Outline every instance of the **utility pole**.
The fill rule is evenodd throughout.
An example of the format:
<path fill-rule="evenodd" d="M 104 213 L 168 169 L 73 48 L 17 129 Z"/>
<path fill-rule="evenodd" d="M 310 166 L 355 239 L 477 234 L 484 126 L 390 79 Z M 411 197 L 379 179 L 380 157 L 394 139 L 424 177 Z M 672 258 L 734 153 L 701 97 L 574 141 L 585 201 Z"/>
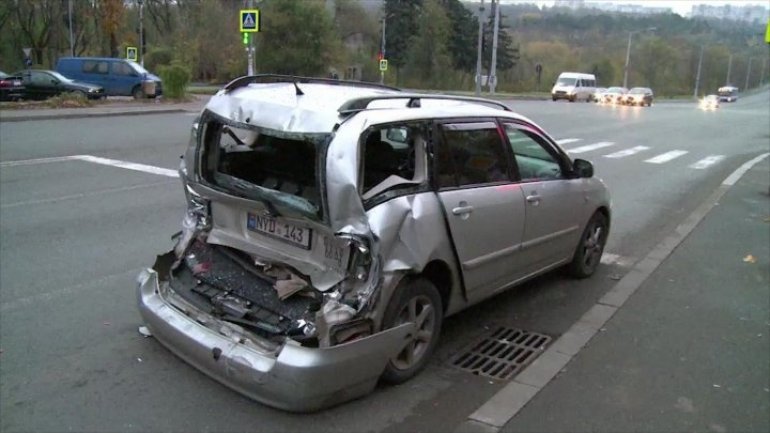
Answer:
<path fill-rule="evenodd" d="M 693 96 L 693 98 L 697 99 L 700 81 L 701 73 L 701 69 L 704 51 L 704 45 L 701 46 L 701 47 L 698 65 L 697 71 L 694 91 Z"/>
<path fill-rule="evenodd" d="M 729 57 L 729 58 L 727 74 L 725 85 L 730 85 L 730 78 L 732 62 L 733 55 L 731 53 Z"/>
<path fill-rule="evenodd" d="M 68 9 L 69 31 L 70 52 L 70 56 L 74 57 L 74 48 L 73 27 L 73 17 L 72 19 L 73 11 L 72 0 L 68 0 Z"/>
<path fill-rule="evenodd" d="M 139 10 L 139 50 L 140 65 L 144 68 L 144 44 L 143 17 L 143 0 L 138 0 Z"/>
<path fill-rule="evenodd" d="M 746 78 L 745 83 L 744 90 L 748 90 L 749 88 L 749 83 L 751 68 L 753 58 L 751 57 L 749 57 L 749 59 L 747 69 Z"/>
<path fill-rule="evenodd" d="M 475 96 L 480 96 L 481 90 L 481 66 L 482 46 L 483 26 L 483 22 L 484 0 L 482 0 L 479 9 L 479 28 L 477 50 L 476 80 Z"/>
<path fill-rule="evenodd" d="M 764 84 L 765 80 L 765 74 L 767 62 L 767 59 L 763 59 L 762 66 L 759 83 L 759 86 L 762 86 Z"/>
<path fill-rule="evenodd" d="M 497 50 L 498 39 L 499 19 L 499 0 L 492 0 L 492 4 L 494 9 L 494 14 L 493 37 L 492 54 L 489 80 L 489 85 L 490 93 L 494 95 L 496 88 L 496 72 Z"/>

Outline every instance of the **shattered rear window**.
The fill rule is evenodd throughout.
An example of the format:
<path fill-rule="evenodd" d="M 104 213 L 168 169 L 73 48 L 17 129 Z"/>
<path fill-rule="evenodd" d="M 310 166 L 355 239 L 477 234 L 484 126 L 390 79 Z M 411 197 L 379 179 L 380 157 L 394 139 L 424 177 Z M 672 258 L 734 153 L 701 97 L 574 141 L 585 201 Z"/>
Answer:
<path fill-rule="evenodd" d="M 310 218 L 321 220 L 322 216 L 321 193 L 317 174 L 320 150 L 325 140 L 324 134 L 290 134 L 245 126 L 237 127 L 211 120 L 204 131 L 203 176 L 207 181 L 238 196 L 263 202 L 269 209 L 280 215 L 282 209 L 290 209 Z"/>

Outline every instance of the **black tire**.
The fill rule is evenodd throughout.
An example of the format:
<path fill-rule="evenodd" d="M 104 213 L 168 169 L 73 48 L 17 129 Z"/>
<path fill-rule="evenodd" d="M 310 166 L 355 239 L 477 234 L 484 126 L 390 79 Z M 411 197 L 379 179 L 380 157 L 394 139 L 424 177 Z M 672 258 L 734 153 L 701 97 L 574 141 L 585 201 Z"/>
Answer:
<path fill-rule="evenodd" d="M 607 238 L 609 226 L 608 219 L 602 213 L 597 211 L 591 218 L 586 226 L 573 256 L 573 260 L 568 266 L 568 271 L 574 278 L 586 278 L 593 275 L 600 262 L 601 257 Z"/>
<path fill-rule="evenodd" d="M 132 90 L 132 94 L 133 98 L 137 100 L 144 99 L 145 95 L 140 85 L 136 85 Z"/>
<path fill-rule="evenodd" d="M 388 362 L 381 378 L 384 382 L 392 384 L 400 384 L 410 379 L 420 372 L 426 365 L 437 345 L 443 319 L 443 311 L 441 298 L 435 286 L 424 278 L 403 280 L 396 290 L 385 312 L 383 320 L 384 328 L 390 328 L 409 321 L 415 321 L 415 326 L 412 336 L 398 354 Z"/>
<path fill-rule="evenodd" d="M 575 101 L 575 97 L 573 96 L 574 97 L 569 97 L 568 101 L 569 99 L 569 103 L 570 102 L 574 103 Z"/>
<path fill-rule="evenodd" d="M 553 96 L 552 97 L 552 101 L 555 101 L 553 102 L 557 101 L 557 98 Z"/>

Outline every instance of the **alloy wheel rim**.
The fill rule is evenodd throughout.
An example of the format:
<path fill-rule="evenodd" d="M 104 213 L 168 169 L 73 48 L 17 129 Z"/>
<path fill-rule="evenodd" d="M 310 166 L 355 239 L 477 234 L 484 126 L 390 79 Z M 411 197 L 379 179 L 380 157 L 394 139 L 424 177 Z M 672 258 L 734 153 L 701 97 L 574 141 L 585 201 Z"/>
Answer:
<path fill-rule="evenodd" d="M 410 322 L 414 324 L 412 335 L 403 348 L 392 360 L 392 365 L 399 370 L 405 370 L 410 368 L 420 362 L 425 355 L 433 339 L 435 328 L 436 317 L 435 307 L 429 298 L 423 294 L 412 298 L 406 304 L 399 313 L 398 318 L 398 325 Z"/>
<path fill-rule="evenodd" d="M 589 268 L 594 267 L 600 260 L 603 248 L 602 241 L 603 232 L 604 232 L 602 225 L 598 224 L 594 224 L 591 229 L 586 235 L 584 243 L 584 264 Z"/>

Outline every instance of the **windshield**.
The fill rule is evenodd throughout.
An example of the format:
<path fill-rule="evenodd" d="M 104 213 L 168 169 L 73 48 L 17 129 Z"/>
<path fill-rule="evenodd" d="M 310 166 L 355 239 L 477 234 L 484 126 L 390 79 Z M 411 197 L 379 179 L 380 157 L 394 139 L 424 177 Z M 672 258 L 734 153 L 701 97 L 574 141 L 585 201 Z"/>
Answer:
<path fill-rule="evenodd" d="M 732 96 L 736 94 L 737 93 L 737 89 L 733 88 L 722 88 L 721 90 L 720 88 L 718 94 L 721 96 Z"/>
<path fill-rule="evenodd" d="M 576 82 L 576 78 L 559 78 L 556 84 L 558 86 L 574 86 Z"/>
<path fill-rule="evenodd" d="M 49 71 L 48 73 L 53 76 L 57 79 L 62 82 L 69 82 L 74 81 L 62 75 L 58 72 L 54 71 Z"/>
<path fill-rule="evenodd" d="M 137 63 L 133 61 L 129 61 L 127 62 L 137 73 L 142 74 L 150 74 L 147 70 Z"/>

